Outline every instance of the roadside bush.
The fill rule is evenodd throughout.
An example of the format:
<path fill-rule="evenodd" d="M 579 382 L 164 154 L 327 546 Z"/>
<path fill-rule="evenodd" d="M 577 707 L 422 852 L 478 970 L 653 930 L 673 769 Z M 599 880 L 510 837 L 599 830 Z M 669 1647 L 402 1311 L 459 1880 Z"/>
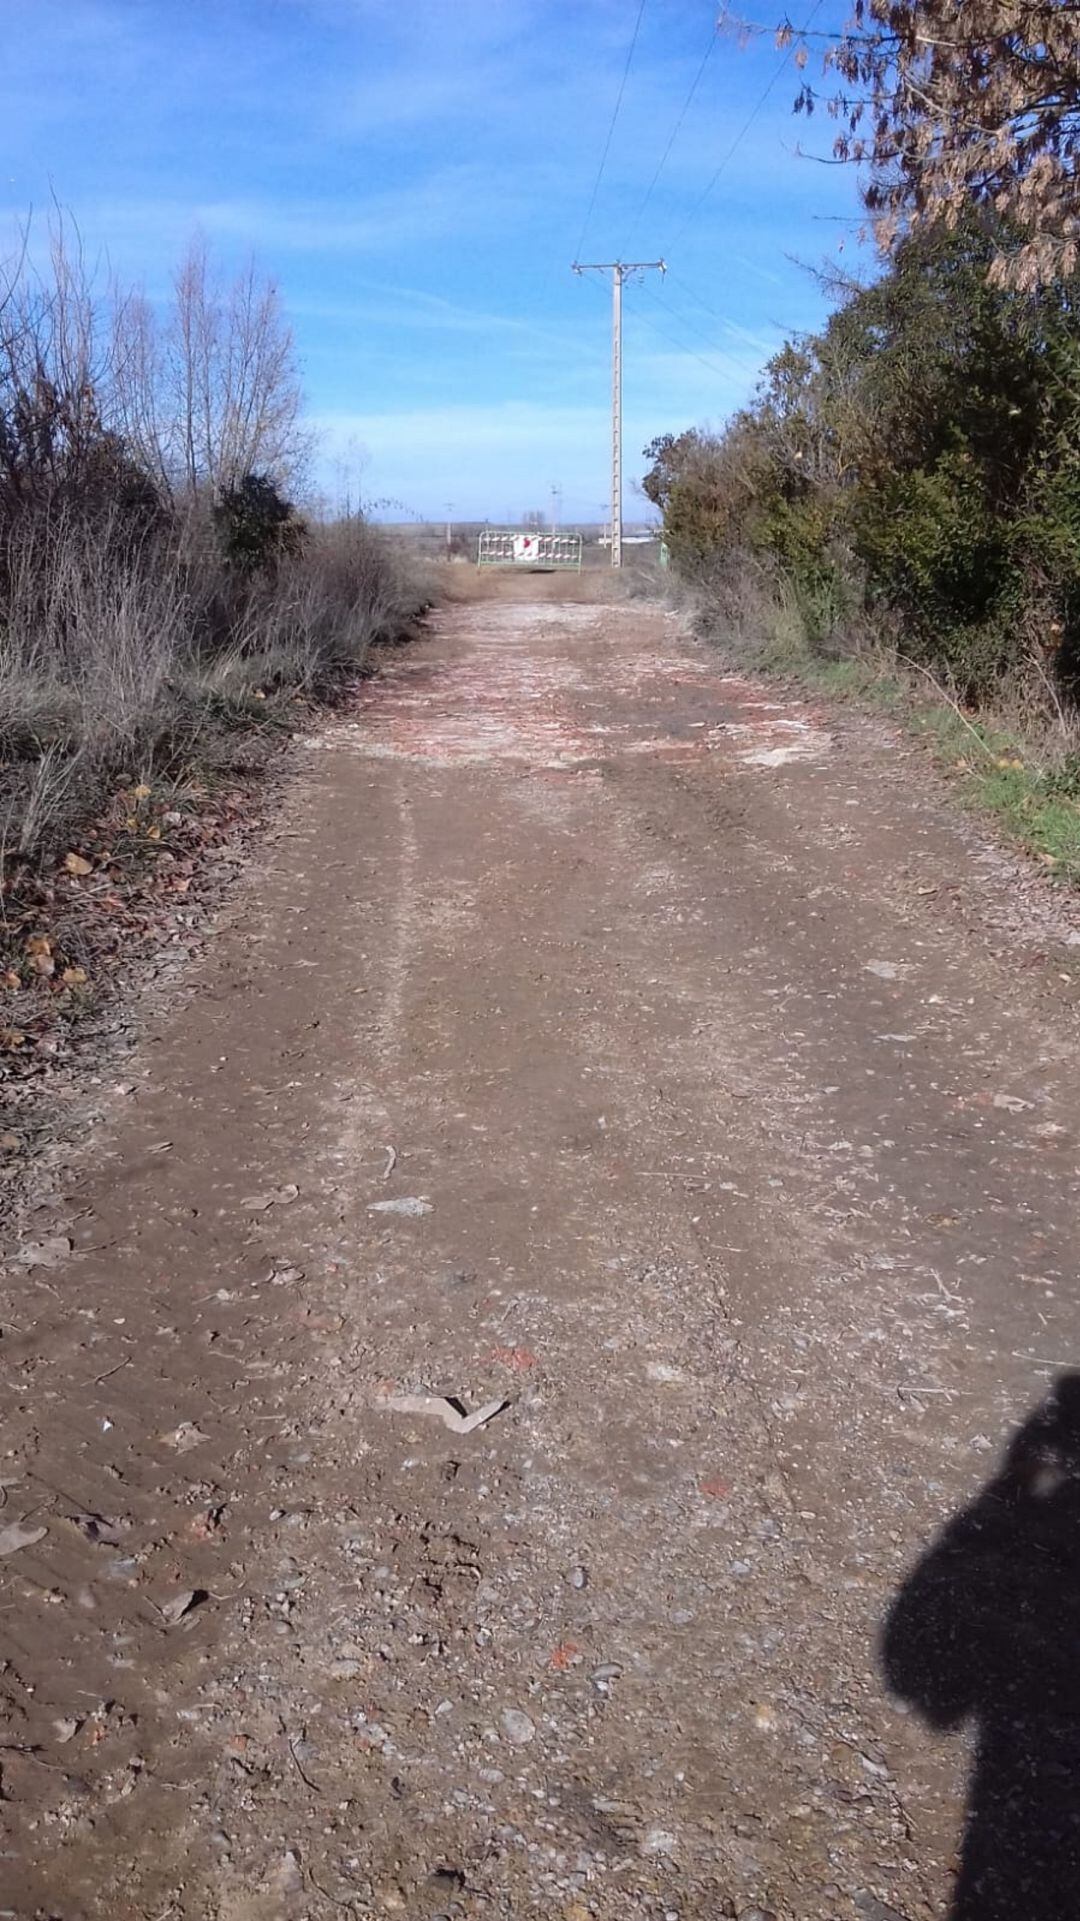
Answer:
<path fill-rule="evenodd" d="M 799 646 L 822 654 L 859 651 L 875 622 L 900 632 L 903 651 L 969 703 L 990 702 L 1023 685 L 1060 715 L 1080 688 L 1080 277 L 1023 292 L 993 284 L 988 271 L 1001 243 L 1000 222 L 974 211 L 957 229 L 909 238 L 873 285 L 838 287 L 839 304 L 821 335 L 788 344 L 770 365 L 754 403 L 718 436 L 692 431 L 653 442 L 644 490 L 662 509 L 673 565 L 685 583 L 714 578 L 719 557 L 725 577 L 765 570 L 775 596 L 799 613 Z"/>
<path fill-rule="evenodd" d="M 219 490 L 213 506 L 213 516 L 224 558 L 232 565 L 248 572 L 272 567 L 286 555 L 298 551 L 303 542 L 303 528 L 292 505 L 267 475 L 248 473 L 234 483 Z"/>

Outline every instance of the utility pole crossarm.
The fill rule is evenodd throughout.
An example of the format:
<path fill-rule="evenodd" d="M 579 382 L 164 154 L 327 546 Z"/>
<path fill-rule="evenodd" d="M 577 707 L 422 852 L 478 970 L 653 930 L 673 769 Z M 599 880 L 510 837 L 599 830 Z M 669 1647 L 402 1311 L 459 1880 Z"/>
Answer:
<path fill-rule="evenodd" d="M 626 262 L 618 261 L 602 263 L 592 262 L 573 262 L 571 270 L 579 274 L 591 271 L 598 271 L 602 272 L 619 271 L 624 278 L 634 273 L 654 270 L 666 273 L 666 261 L 661 260 L 642 262 Z"/>
<path fill-rule="evenodd" d="M 622 288 L 628 277 L 651 270 L 666 272 L 666 263 L 662 260 L 642 262 L 573 263 L 572 270 L 579 274 L 590 271 L 612 273 L 613 305 L 612 396 L 612 495 L 611 564 L 614 569 L 622 565 Z"/>

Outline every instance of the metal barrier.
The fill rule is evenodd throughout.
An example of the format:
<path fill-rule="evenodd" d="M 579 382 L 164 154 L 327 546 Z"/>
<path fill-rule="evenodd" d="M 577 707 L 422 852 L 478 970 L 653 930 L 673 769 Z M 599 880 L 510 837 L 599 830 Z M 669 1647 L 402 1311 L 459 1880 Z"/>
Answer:
<path fill-rule="evenodd" d="M 581 572 L 583 537 L 579 534 L 547 533 L 524 533 L 485 531 L 479 535 L 477 567 L 514 566 L 545 571 L 563 570 Z"/>

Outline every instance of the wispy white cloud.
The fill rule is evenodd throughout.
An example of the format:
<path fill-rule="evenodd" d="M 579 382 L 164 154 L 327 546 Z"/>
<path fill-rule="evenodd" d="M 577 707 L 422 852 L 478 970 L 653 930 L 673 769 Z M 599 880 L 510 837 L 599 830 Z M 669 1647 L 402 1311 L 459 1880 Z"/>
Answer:
<path fill-rule="evenodd" d="M 80 212 L 80 221 L 87 232 L 109 234 L 113 247 L 134 254 L 175 252 L 176 246 L 196 231 L 240 249 L 255 249 L 272 259 L 292 254 L 357 255 L 399 250 L 417 242 L 448 239 L 476 225 L 478 173 L 465 165 L 434 170 L 411 182 L 354 200 L 338 196 L 294 197 L 281 201 L 268 196 L 250 195 L 217 198 L 135 195 L 88 203 Z"/>
<path fill-rule="evenodd" d="M 359 325 L 395 329 L 406 328 L 443 335 L 460 335 L 472 340 L 497 340 L 531 350 L 545 346 L 563 355 L 580 349 L 580 333 L 573 325 L 551 326 L 521 316 L 473 308 L 421 289 L 365 278 L 363 291 L 349 300 L 302 296 L 292 303 L 293 312 L 350 327 Z"/>

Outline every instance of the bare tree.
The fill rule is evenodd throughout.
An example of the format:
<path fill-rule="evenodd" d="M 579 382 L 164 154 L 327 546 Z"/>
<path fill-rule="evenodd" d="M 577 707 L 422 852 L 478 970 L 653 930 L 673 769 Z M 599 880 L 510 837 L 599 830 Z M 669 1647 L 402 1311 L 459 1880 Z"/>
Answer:
<path fill-rule="evenodd" d="M 174 434 L 164 404 L 161 330 L 153 308 L 143 293 L 115 291 L 112 312 L 114 406 L 119 429 L 138 462 L 165 498 L 171 495 L 175 476 L 173 453 Z"/>
<path fill-rule="evenodd" d="M 175 279 L 173 314 L 165 349 L 166 374 L 174 400 L 174 432 L 178 441 L 179 467 L 186 485 L 192 492 L 205 485 L 215 489 L 236 485 L 248 472 L 263 472 L 280 484 L 290 480 L 302 450 L 299 423 L 301 396 L 293 342 L 274 283 L 261 279 L 250 263 L 227 289 L 213 276 L 204 244 L 194 244 Z"/>
<path fill-rule="evenodd" d="M 162 327 L 145 299 L 128 299 L 117 309 L 117 375 L 125 432 L 160 485 L 173 495 L 227 490 L 255 471 L 282 485 L 294 484 L 307 448 L 301 424 L 301 394 L 293 339 L 274 282 L 261 278 L 252 262 L 227 286 L 215 274 L 204 242 L 195 242 L 174 277 L 171 311 Z"/>

